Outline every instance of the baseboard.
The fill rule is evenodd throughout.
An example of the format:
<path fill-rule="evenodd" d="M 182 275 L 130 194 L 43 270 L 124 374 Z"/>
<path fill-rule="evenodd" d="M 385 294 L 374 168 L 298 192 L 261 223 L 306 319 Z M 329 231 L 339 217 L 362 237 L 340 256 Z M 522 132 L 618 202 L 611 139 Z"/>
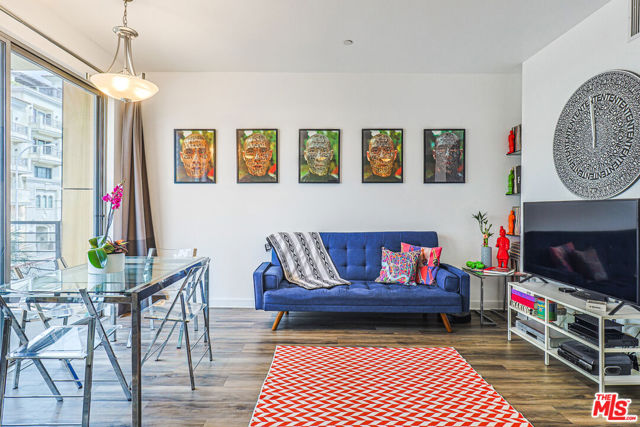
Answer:
<path fill-rule="evenodd" d="M 210 300 L 211 307 L 216 308 L 251 308 L 255 307 L 253 299 L 236 298 L 214 298 Z"/>
<path fill-rule="evenodd" d="M 502 310 L 503 305 L 503 301 L 502 299 L 498 300 L 486 300 L 485 298 L 484 303 L 484 309 L 487 310 L 499 309 Z M 479 300 L 477 301 L 472 301 L 470 302 L 470 306 L 471 310 L 479 310 L 480 308 L 480 302 Z"/>
<path fill-rule="evenodd" d="M 234 298 L 218 298 L 216 299 L 211 299 L 211 306 L 215 308 L 254 308 L 254 299 Z M 490 310 L 493 309 L 502 309 L 503 304 L 503 300 L 484 300 L 484 309 Z M 479 310 L 480 306 L 480 301 L 471 301 L 470 305 L 472 310 Z"/>

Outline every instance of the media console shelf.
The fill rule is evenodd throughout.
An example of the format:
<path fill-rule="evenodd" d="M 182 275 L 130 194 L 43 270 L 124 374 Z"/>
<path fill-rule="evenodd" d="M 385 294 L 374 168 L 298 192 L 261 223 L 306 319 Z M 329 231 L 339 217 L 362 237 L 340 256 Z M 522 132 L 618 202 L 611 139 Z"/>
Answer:
<path fill-rule="evenodd" d="M 512 335 L 516 335 L 543 351 L 545 365 L 549 365 L 550 356 L 585 376 L 598 384 L 600 393 L 605 392 L 605 386 L 640 385 L 640 372 L 632 369 L 631 375 L 604 375 L 605 364 L 604 360 L 605 354 L 618 353 L 633 353 L 640 352 L 640 347 L 613 347 L 605 348 L 604 333 L 605 320 L 640 320 L 640 312 L 626 306 L 613 315 L 608 315 L 586 308 L 586 301 L 562 292 L 559 290 L 561 286 L 551 283 L 529 282 L 520 283 L 516 282 L 508 282 L 508 290 L 507 337 L 510 342 Z M 550 331 L 556 331 L 597 351 L 599 362 L 599 371 L 597 375 L 590 373 L 560 356 L 556 348 L 552 348 L 550 342 Z M 549 302 L 555 303 L 566 308 L 567 312 L 584 313 L 594 317 L 598 320 L 598 344 L 596 345 L 576 334 L 562 327 L 561 322 L 555 321 L 549 321 Z M 545 320 L 541 319 L 515 306 L 516 302 L 512 300 L 512 289 L 542 298 L 545 304 Z M 541 324 L 544 328 L 544 343 L 514 327 L 511 321 L 516 319 L 513 313 L 518 313 Z M 612 310 L 617 304 L 611 303 L 607 305 L 607 312 Z"/>

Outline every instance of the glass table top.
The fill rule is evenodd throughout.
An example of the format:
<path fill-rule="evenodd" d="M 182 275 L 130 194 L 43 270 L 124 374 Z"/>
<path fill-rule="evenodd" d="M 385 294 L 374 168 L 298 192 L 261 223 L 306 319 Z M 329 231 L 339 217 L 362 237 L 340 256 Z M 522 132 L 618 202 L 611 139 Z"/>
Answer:
<path fill-rule="evenodd" d="M 496 268 L 489 270 L 484 270 L 472 269 L 468 267 L 464 266 L 460 268 L 466 272 L 476 277 L 502 277 L 521 276 L 521 273 L 512 269 L 502 269 Z"/>
<path fill-rule="evenodd" d="M 0 293 L 24 293 L 28 294 L 41 293 L 71 294 L 79 293 L 79 289 L 87 289 L 88 292 L 127 295 L 145 287 L 162 281 L 167 278 L 186 270 L 190 267 L 201 263 L 206 259 L 202 257 L 192 258 L 152 257 L 140 256 L 142 257 L 126 257 L 124 271 L 119 273 L 90 275 L 86 264 L 51 272 L 38 277 L 16 280 L 0 286 Z"/>

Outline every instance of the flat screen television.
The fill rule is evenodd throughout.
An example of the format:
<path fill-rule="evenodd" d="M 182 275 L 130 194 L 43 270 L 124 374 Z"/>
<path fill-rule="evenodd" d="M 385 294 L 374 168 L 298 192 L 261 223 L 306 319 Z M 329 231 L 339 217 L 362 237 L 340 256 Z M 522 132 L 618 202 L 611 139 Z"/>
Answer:
<path fill-rule="evenodd" d="M 640 305 L 639 262 L 639 215 L 640 199 L 615 199 L 613 200 L 542 202 L 527 202 L 523 203 L 522 226 L 522 260 L 524 272 L 631 303 Z"/>

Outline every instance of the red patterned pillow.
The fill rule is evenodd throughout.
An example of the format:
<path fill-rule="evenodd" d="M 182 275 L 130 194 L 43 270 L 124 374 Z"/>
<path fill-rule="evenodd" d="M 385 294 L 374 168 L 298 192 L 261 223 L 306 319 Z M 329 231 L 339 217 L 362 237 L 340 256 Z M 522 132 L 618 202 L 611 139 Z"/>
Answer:
<path fill-rule="evenodd" d="M 439 269 L 442 247 L 437 247 L 433 248 L 427 247 L 421 247 L 402 242 L 401 245 L 401 251 L 404 252 L 419 250 L 420 254 L 416 270 L 416 277 L 415 281 L 420 284 L 434 285 L 436 275 Z"/>
<path fill-rule="evenodd" d="M 415 285 L 416 267 L 417 261 L 420 255 L 420 251 L 404 252 L 392 252 L 383 247 L 382 249 L 381 268 L 379 276 L 375 281 L 381 283 L 397 283 L 409 285 Z"/>
<path fill-rule="evenodd" d="M 575 251 L 575 247 L 573 242 L 568 242 L 562 245 L 549 248 L 551 256 L 552 261 L 556 267 L 570 272 L 574 271 L 570 261 L 571 254 Z"/>

